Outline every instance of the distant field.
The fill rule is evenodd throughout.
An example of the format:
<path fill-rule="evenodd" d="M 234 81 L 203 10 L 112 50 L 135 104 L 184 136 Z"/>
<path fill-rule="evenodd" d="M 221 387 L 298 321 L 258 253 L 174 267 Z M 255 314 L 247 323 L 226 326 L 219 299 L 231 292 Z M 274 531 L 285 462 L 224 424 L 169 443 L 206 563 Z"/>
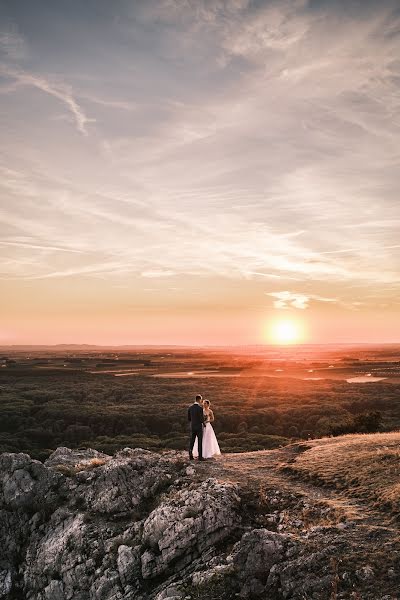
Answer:
<path fill-rule="evenodd" d="M 62 349 L 29 347 L 23 348 L 16 347 L 0 348 L 0 373 L 12 371 L 21 375 L 43 371 L 64 371 L 68 373 L 87 372 L 94 375 L 106 374 L 112 377 L 146 376 L 163 378 L 252 377 L 292 378 L 315 381 L 323 379 L 363 382 L 383 380 L 394 383 L 400 383 L 400 345 L 391 345 L 381 346 L 333 346 L 265 347 L 261 346 L 233 349 L 209 349 L 174 348 L 129 350 L 122 348 L 108 349 L 77 347 L 66 347 Z"/>

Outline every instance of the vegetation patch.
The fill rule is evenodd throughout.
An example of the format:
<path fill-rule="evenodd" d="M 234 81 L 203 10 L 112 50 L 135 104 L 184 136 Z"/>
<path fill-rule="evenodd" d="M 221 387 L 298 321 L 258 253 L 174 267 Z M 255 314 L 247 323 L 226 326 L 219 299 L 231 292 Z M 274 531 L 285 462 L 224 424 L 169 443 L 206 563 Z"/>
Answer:
<path fill-rule="evenodd" d="M 292 379 L 276 379 L 269 377 L 233 377 L 190 379 L 168 379 L 137 376 L 132 378 L 90 374 L 82 371 L 75 377 L 61 371 L 33 370 L 24 372 L 23 377 L 9 369 L 2 369 L 0 384 L 0 452 L 24 452 L 43 461 L 57 447 L 90 447 L 111 455 L 123 447 L 139 447 L 156 451 L 164 449 L 186 450 L 188 442 L 187 406 L 198 390 L 212 402 L 216 418 L 214 426 L 222 452 L 242 452 L 276 448 L 296 439 L 305 439 L 356 431 L 365 432 L 400 427 L 400 384 L 380 382 L 364 385 L 352 385 L 342 381 L 307 381 Z"/>
<path fill-rule="evenodd" d="M 290 464 L 289 470 L 303 478 L 349 492 L 353 495 L 375 502 L 376 507 L 387 510 L 398 518 L 400 514 L 400 433 L 395 432 L 378 434 L 343 436 L 339 438 L 328 438 L 309 443 L 311 448 L 297 456 L 296 460 Z"/>

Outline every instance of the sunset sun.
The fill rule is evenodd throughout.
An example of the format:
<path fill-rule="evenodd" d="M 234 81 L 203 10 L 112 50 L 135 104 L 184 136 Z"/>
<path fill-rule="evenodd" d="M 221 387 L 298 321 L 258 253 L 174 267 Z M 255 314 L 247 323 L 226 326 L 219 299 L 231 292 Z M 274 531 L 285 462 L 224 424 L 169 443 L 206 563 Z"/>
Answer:
<path fill-rule="evenodd" d="M 276 321 L 271 325 L 269 333 L 270 340 L 275 344 L 295 344 L 301 342 L 301 333 L 299 325 L 295 321 L 288 319 L 281 319 Z"/>

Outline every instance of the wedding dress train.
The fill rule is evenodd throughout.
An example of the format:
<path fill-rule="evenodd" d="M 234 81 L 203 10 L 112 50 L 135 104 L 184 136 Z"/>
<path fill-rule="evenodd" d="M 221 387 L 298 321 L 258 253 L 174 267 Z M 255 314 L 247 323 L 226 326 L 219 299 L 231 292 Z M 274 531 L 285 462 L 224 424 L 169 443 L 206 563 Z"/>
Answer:
<path fill-rule="evenodd" d="M 211 423 L 207 422 L 205 428 L 203 429 L 202 448 L 202 454 L 203 458 L 210 458 L 216 455 L 220 455 L 221 454 L 218 442 L 213 428 Z M 195 444 L 193 450 L 193 456 L 198 457 L 198 441 L 196 437 Z"/>

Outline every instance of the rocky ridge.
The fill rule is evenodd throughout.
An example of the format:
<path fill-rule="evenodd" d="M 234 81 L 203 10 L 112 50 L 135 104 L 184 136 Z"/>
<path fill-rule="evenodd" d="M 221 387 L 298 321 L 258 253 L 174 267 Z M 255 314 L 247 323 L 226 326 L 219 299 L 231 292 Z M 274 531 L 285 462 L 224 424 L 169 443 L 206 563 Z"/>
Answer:
<path fill-rule="evenodd" d="M 312 500 L 297 491 L 277 486 L 273 480 L 261 490 L 236 479 L 223 462 L 191 463 L 179 452 L 159 454 L 140 449 L 124 449 L 112 457 L 95 451 L 58 448 L 43 465 L 24 454 L 4 454 L 0 456 L 0 598 L 7 600 L 181 600 L 242 598 L 247 599 L 308 599 L 323 600 L 340 598 L 396 600 L 399 560 L 395 556 L 384 575 L 389 582 L 385 591 L 380 585 L 370 586 L 376 575 L 373 565 L 365 561 L 343 559 L 352 547 L 352 533 L 357 526 L 356 520 L 349 520 L 337 504 L 334 508 L 323 500 Z"/>

